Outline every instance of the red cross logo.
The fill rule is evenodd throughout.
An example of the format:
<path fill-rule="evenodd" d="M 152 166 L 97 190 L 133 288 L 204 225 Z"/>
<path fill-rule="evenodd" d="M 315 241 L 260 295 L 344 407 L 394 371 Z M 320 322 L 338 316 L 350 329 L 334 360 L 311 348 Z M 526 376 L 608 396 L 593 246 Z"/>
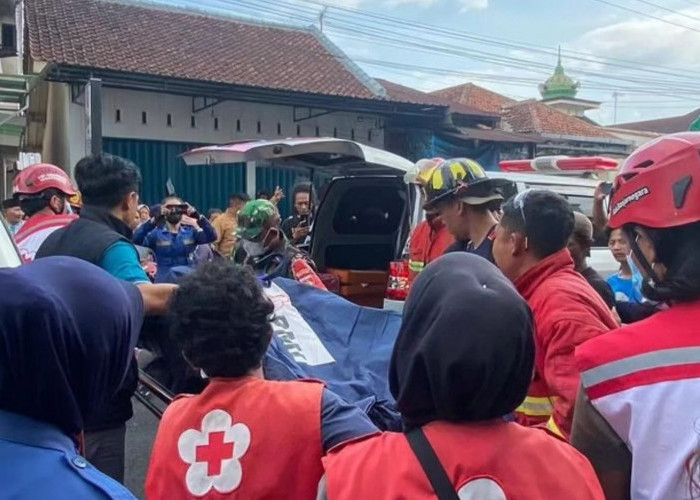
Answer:
<path fill-rule="evenodd" d="M 210 432 L 208 436 L 208 444 L 202 445 L 196 447 L 196 462 L 207 462 L 207 474 L 210 476 L 216 476 L 221 474 L 222 463 L 224 460 L 231 459 L 234 455 L 234 442 L 224 442 L 225 431 Z"/>

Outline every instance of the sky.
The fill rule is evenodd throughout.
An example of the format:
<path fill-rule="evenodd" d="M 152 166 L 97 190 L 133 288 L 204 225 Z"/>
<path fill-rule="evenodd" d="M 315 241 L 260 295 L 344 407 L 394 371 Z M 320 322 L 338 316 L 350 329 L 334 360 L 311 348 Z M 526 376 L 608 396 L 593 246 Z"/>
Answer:
<path fill-rule="evenodd" d="M 700 0 L 322 0 L 328 6 L 323 15 L 323 32 L 369 75 L 427 91 L 470 82 L 517 99 L 539 98 L 538 83 L 544 82 L 556 65 L 557 47 L 561 46 L 564 67 L 569 75 L 580 82 L 579 98 L 602 102 L 600 109 L 587 114 L 603 125 L 681 115 L 700 108 Z M 238 16 L 299 25 L 320 25 L 321 0 L 160 0 L 170 3 L 227 12 Z"/>

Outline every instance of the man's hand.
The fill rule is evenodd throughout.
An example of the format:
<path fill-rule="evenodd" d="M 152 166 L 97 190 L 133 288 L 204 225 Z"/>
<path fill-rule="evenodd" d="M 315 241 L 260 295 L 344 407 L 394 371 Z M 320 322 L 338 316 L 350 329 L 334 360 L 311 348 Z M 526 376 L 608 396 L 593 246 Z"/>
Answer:
<path fill-rule="evenodd" d="M 184 214 L 181 220 L 182 225 L 194 227 L 196 229 L 200 229 L 197 219 L 195 219 L 189 216 L 185 215 Z"/>
<path fill-rule="evenodd" d="M 162 315 L 166 313 L 169 301 L 172 295 L 177 288 L 177 285 L 171 284 L 160 284 L 142 283 L 137 285 L 137 287 L 140 291 L 143 298 L 146 315 Z"/>
<path fill-rule="evenodd" d="M 273 195 L 270 200 L 270 202 L 276 205 L 284 198 L 284 193 L 282 189 L 278 186 L 277 186 Z"/>
<path fill-rule="evenodd" d="M 187 207 L 187 213 L 182 215 L 186 215 L 194 219 L 199 219 L 199 214 L 195 207 L 192 206 L 188 203 L 186 203 Z"/>
<path fill-rule="evenodd" d="M 309 227 L 307 223 L 300 223 L 299 225 L 292 229 L 292 237 L 294 241 L 298 241 L 303 239 L 307 237 L 309 233 Z"/>
<path fill-rule="evenodd" d="M 603 190 L 603 186 L 607 184 L 606 182 L 603 182 L 599 183 L 594 192 L 594 197 L 595 201 L 602 203 L 605 199 L 607 196 Z"/>

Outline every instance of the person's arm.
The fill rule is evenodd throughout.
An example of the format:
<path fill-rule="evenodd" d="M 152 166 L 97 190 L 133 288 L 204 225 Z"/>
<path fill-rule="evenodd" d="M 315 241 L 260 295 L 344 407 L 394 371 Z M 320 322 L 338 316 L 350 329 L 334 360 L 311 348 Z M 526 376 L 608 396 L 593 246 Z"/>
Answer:
<path fill-rule="evenodd" d="M 152 231 L 157 227 L 154 218 L 151 218 L 141 225 L 137 229 L 134 233 L 133 238 L 133 243 L 140 246 L 150 247 L 150 238 L 147 238 L 151 231 Z"/>
<path fill-rule="evenodd" d="M 604 202 L 607 195 L 603 191 L 601 188 L 604 183 L 600 183 L 596 188 L 594 195 L 592 214 L 592 221 L 594 228 L 594 232 L 597 236 L 603 233 L 608 224 L 608 218 L 604 206 Z"/>
<path fill-rule="evenodd" d="M 169 284 L 151 284 L 139 261 L 138 254 L 135 248 L 130 244 L 124 241 L 118 241 L 107 248 L 100 263 L 100 267 L 115 277 L 134 284 L 138 286 L 144 297 L 145 311 L 147 315 L 156 315 L 165 314 L 167 307 L 167 303 L 176 286 Z"/>
<path fill-rule="evenodd" d="M 598 327 L 579 321 L 567 319 L 561 319 L 547 324 L 541 324 L 542 331 L 548 334 L 542 344 L 543 364 L 543 376 L 549 388 L 554 409 L 551 417 L 547 423 L 547 428 L 568 440 L 571 429 L 571 425 L 578 388 L 580 384 L 580 375 L 575 363 L 574 352 L 577 345 L 601 333 Z"/>
<path fill-rule="evenodd" d="M 224 232 L 222 216 L 218 216 L 211 225 L 215 231 L 217 236 L 213 244 L 215 249 L 219 252 L 219 246 L 223 240 Z"/>
<path fill-rule="evenodd" d="M 578 393 L 575 409 L 571 437 L 571 444 L 587 458 L 591 463 L 601 484 L 607 500 L 629 500 L 631 496 L 630 488 L 632 455 L 627 447 L 600 413 L 595 409 L 585 393 L 585 389 L 581 387 Z"/>
<path fill-rule="evenodd" d="M 217 232 L 212 225 L 204 216 L 200 216 L 197 222 L 200 230 L 195 230 L 194 237 L 195 241 L 198 245 L 202 245 L 217 242 L 218 236 Z"/>
<path fill-rule="evenodd" d="M 324 455 L 333 448 L 347 442 L 358 438 L 371 436 L 380 432 L 365 413 L 356 406 L 348 403 L 328 389 L 324 389 L 322 394 L 321 415 L 322 445 Z"/>
<path fill-rule="evenodd" d="M 144 301 L 146 315 L 162 315 L 166 313 L 169 301 L 172 295 L 177 288 L 177 285 L 173 284 L 162 284 L 142 283 L 137 285 L 142 294 Z"/>

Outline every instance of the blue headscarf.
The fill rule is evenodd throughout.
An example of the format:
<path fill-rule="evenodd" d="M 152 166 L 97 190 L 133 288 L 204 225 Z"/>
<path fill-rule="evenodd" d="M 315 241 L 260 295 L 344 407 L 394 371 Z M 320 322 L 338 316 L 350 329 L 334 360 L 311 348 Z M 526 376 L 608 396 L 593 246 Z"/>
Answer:
<path fill-rule="evenodd" d="M 17 413 L 56 425 L 70 435 L 82 431 L 84 419 L 95 409 L 115 393 L 123 380 L 132 357 L 144 315 L 143 298 L 135 286 L 115 279 L 100 268 L 81 260 L 68 257 L 48 257 L 14 269 L 0 269 L 0 409 Z"/>

